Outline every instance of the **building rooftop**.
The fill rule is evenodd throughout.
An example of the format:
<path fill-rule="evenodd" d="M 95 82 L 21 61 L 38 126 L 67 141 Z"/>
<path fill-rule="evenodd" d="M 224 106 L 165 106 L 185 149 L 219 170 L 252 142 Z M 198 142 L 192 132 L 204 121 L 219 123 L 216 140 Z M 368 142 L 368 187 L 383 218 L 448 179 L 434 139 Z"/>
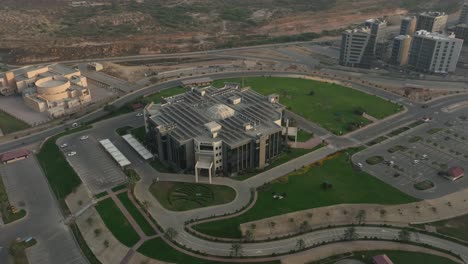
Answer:
<path fill-rule="evenodd" d="M 428 11 L 426 12 L 420 13 L 420 16 L 424 16 L 433 17 L 443 16 L 447 14 L 445 12 L 433 11 Z"/>
<path fill-rule="evenodd" d="M 239 85 L 228 84 L 223 88 L 208 87 L 204 88 L 195 88 L 185 93 L 163 99 L 161 104 L 151 104 L 146 109 L 151 119 L 158 127 L 161 132 L 168 131 L 173 137 L 182 142 L 193 139 L 212 142 L 222 140 L 229 145 L 236 146 L 263 134 L 281 130 L 281 119 L 284 106 L 278 103 L 269 103 L 268 98 L 248 88 L 241 89 Z M 229 99 L 235 96 L 241 98 L 241 102 L 231 103 Z"/>
<path fill-rule="evenodd" d="M 433 32 L 429 32 L 425 30 L 420 30 L 416 32 L 415 31 L 415 36 L 422 37 L 429 39 L 442 40 L 455 39 L 455 35 L 453 33 L 449 35 L 440 33 Z"/>

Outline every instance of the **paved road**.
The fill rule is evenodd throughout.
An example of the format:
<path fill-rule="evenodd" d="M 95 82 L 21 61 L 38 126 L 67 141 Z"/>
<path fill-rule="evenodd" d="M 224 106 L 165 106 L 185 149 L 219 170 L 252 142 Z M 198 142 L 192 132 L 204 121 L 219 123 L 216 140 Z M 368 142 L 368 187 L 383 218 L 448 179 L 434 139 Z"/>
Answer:
<path fill-rule="evenodd" d="M 8 194 L 13 204 L 24 202 L 27 215 L 25 219 L 4 226 L 0 226 L 0 247 L 5 248 L 0 251 L 0 263 L 6 263 L 7 255 L 7 248 L 12 241 L 18 237 L 23 238 L 31 236 L 35 237 L 40 243 L 30 249 L 31 263 L 38 264 L 60 264 L 65 263 L 76 264 L 87 263 L 76 244 L 72 234 L 68 227 L 63 222 L 63 218 L 56 201 L 51 192 L 47 180 L 34 156 L 30 158 L 10 164 L 0 166 L 0 172 L 7 188 Z"/>

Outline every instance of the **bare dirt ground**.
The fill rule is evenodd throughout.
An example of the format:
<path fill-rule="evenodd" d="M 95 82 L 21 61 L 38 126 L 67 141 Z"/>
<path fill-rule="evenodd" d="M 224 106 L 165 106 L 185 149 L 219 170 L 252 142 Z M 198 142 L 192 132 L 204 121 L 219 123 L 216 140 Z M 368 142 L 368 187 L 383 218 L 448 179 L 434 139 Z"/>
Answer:
<path fill-rule="evenodd" d="M 279 36 L 288 36 L 306 33 L 338 30 L 332 34 L 338 34 L 341 29 L 360 23 L 369 18 L 402 14 L 407 12 L 401 1 L 372 0 L 335 0 L 297 1 L 289 0 L 279 1 L 263 0 L 253 1 L 239 0 L 216 1 L 202 0 L 180 1 L 138 1 L 122 0 L 116 5 L 109 0 L 100 0 L 101 6 L 70 7 L 69 1 L 61 0 L 29 1 L 23 0 L 6 0 L 4 4 L 7 8 L 0 10 L 0 49 L 10 50 L 9 62 L 26 64 L 35 62 L 137 54 L 183 52 L 264 43 L 266 39 Z M 427 9 L 441 2 L 441 0 L 417 0 L 415 4 L 422 4 Z M 455 0 L 445 1 L 459 5 Z M 454 4 L 449 4 L 452 12 Z"/>

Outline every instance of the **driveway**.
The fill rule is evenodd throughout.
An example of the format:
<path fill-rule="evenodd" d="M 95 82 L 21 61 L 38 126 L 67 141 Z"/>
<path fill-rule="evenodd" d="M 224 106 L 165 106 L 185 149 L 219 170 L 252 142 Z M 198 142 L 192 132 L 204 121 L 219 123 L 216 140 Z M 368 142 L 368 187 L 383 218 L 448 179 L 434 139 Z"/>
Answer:
<path fill-rule="evenodd" d="M 28 211 L 26 217 L 16 222 L 0 227 L 0 248 L 0 263 L 7 263 L 8 254 L 7 249 L 11 241 L 19 237 L 23 238 L 31 236 L 38 240 L 38 244 L 28 250 L 28 255 L 31 263 L 38 264 L 75 264 L 88 263 L 83 257 L 74 239 L 70 230 L 63 222 L 63 217 L 56 201 L 52 194 L 47 181 L 35 157 L 30 157 L 28 159 L 5 165 L 0 165 L 0 173 L 5 184 L 10 201 L 14 205 L 24 204 L 24 208 Z"/>

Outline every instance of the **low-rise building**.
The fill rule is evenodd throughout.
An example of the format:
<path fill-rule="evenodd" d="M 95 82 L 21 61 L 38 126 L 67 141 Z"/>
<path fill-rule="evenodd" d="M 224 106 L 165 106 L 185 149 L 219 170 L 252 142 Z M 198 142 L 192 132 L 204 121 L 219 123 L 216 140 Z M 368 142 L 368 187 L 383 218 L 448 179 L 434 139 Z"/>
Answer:
<path fill-rule="evenodd" d="M 277 100 L 271 100 L 267 97 L 263 96 L 248 88 L 240 88 L 238 84 L 226 84 L 224 88 L 207 87 L 203 88 L 193 88 L 185 93 L 162 99 L 162 104 L 150 104 L 145 109 L 145 119 L 148 148 L 155 156 L 178 170 L 194 171 L 197 178 L 199 174 L 204 174 L 210 177 L 214 175 L 224 175 L 229 176 L 255 169 L 262 169 L 281 153 L 283 148 L 282 131 L 281 125 L 283 116 L 284 106 L 280 105 Z"/>
<path fill-rule="evenodd" d="M 30 66 L 6 72 L 0 76 L 0 94 L 7 96 L 15 94 L 21 94 L 24 100 L 25 104 L 35 111 L 42 112 L 47 111 L 51 117 L 59 117 L 69 112 L 73 112 L 76 108 L 91 101 L 91 95 L 87 85 L 87 77 L 81 76 L 81 72 L 77 69 L 58 64 L 54 64 L 47 66 Z"/>
<path fill-rule="evenodd" d="M 448 172 L 445 177 L 450 180 L 455 181 L 463 177 L 464 175 L 464 169 L 461 167 L 453 167 L 449 169 Z"/>

